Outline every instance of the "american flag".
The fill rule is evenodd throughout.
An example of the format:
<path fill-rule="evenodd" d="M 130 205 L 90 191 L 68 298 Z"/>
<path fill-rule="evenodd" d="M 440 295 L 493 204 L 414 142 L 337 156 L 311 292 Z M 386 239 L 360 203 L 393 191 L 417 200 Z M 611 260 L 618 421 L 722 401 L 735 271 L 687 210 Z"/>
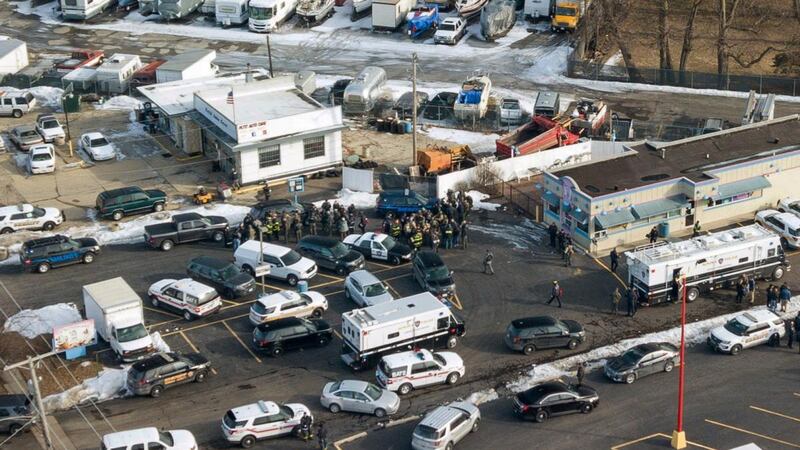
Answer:
<path fill-rule="evenodd" d="M 227 97 L 227 104 L 233 105 L 234 103 L 234 97 L 232 89 L 228 94 Z"/>

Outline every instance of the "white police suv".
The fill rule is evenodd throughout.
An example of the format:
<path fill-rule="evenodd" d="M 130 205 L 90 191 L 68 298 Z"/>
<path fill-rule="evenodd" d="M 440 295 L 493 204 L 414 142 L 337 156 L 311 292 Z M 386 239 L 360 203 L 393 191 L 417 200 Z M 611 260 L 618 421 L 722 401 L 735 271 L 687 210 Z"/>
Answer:
<path fill-rule="evenodd" d="M 36 207 L 30 204 L 20 204 L 15 206 L 0 207 L 0 234 L 5 234 L 21 230 L 42 230 L 49 231 L 54 229 L 58 225 L 64 222 L 65 218 L 62 211 L 56 208 L 49 207 L 45 208 Z"/>
<path fill-rule="evenodd" d="M 708 345 L 715 350 L 733 355 L 739 354 L 743 349 L 766 343 L 776 344 L 785 334 L 783 319 L 775 313 L 766 309 L 749 311 L 735 317 L 722 326 L 712 329 L 707 340 Z"/>

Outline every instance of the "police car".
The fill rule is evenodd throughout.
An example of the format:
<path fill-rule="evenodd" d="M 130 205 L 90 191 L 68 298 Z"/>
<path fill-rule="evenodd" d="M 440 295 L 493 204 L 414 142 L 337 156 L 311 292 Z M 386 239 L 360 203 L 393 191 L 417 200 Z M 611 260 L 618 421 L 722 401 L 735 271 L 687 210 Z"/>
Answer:
<path fill-rule="evenodd" d="M 21 230 L 42 230 L 49 231 L 54 229 L 58 225 L 64 222 L 65 218 L 63 213 L 59 209 L 50 207 L 44 208 L 37 207 L 30 204 L 20 204 L 15 206 L 0 207 L 0 234 L 5 234 Z"/>
<path fill-rule="evenodd" d="M 150 286 L 148 293 L 153 306 L 171 309 L 183 315 L 186 320 L 191 320 L 218 312 L 222 305 L 220 297 L 215 289 L 189 278 L 179 280 L 171 279 L 163 279 Z"/>
<path fill-rule="evenodd" d="M 222 431 L 227 441 L 233 443 L 237 443 L 246 448 L 252 447 L 257 440 L 265 439 L 290 434 L 299 435 L 301 418 L 306 414 L 313 420 L 313 416 L 305 405 L 297 403 L 292 403 L 281 405 L 271 401 L 260 401 L 228 410 L 222 420 Z"/>
<path fill-rule="evenodd" d="M 778 203 L 778 210 L 781 212 L 788 212 L 800 216 L 800 198 L 787 197 L 782 199 Z"/>
<path fill-rule="evenodd" d="M 389 262 L 396 265 L 411 259 L 411 248 L 404 244 L 398 242 L 389 235 L 380 233 L 368 232 L 363 234 L 352 234 L 345 237 L 343 243 L 349 247 L 362 253 L 365 257 Z"/>
<path fill-rule="evenodd" d="M 766 343 L 777 344 L 785 333 L 783 321 L 780 316 L 768 310 L 755 310 L 746 312 L 730 320 L 725 325 L 712 329 L 706 343 L 715 350 L 735 355 L 739 354 L 743 349 Z"/>
<path fill-rule="evenodd" d="M 129 369 L 127 379 L 127 387 L 130 392 L 139 396 L 149 395 L 153 397 L 159 397 L 164 389 L 177 385 L 192 382 L 201 383 L 206 380 L 211 364 L 207 359 L 198 353 L 188 353 L 184 354 L 172 353 L 158 353 L 148 358 L 134 363 Z"/>
<path fill-rule="evenodd" d="M 379 363 L 376 372 L 376 377 L 379 384 L 389 390 L 397 392 L 402 395 L 408 394 L 413 389 L 434 384 L 454 384 L 466 373 L 462 358 L 454 352 L 433 352 L 422 350 L 405 352 L 384 356 Z"/>

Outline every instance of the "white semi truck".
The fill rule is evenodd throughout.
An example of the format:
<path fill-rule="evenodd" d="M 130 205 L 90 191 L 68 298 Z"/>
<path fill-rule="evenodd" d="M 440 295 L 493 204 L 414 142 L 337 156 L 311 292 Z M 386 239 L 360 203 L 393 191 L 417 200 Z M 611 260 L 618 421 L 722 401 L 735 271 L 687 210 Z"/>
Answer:
<path fill-rule="evenodd" d="M 147 356 L 154 351 L 154 342 L 144 326 L 142 301 L 136 293 L 121 277 L 111 279 L 83 286 L 83 296 L 86 318 L 94 320 L 97 332 L 101 338 L 108 342 L 113 350 L 123 362 L 131 362 Z"/>

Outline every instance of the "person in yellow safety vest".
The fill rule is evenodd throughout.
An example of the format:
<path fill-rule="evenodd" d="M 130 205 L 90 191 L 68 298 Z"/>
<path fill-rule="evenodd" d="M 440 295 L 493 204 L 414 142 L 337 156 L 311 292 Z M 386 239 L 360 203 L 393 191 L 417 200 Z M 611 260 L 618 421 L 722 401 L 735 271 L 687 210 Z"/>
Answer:
<path fill-rule="evenodd" d="M 391 236 L 394 238 L 399 238 L 402 230 L 399 220 L 396 219 L 392 224 L 391 229 Z"/>
<path fill-rule="evenodd" d="M 267 218 L 265 222 L 261 225 L 261 238 L 262 242 L 265 239 L 269 241 L 271 241 L 272 226 L 272 222 L 270 218 Z"/>
<path fill-rule="evenodd" d="M 272 228 L 273 240 L 278 241 L 279 239 L 280 230 L 281 226 L 281 222 L 279 218 L 275 217 L 273 220 L 272 224 Z"/>
<path fill-rule="evenodd" d="M 421 247 L 422 246 L 423 238 L 422 233 L 418 230 L 411 238 L 411 242 L 414 249 L 414 251 L 418 251 Z"/>

